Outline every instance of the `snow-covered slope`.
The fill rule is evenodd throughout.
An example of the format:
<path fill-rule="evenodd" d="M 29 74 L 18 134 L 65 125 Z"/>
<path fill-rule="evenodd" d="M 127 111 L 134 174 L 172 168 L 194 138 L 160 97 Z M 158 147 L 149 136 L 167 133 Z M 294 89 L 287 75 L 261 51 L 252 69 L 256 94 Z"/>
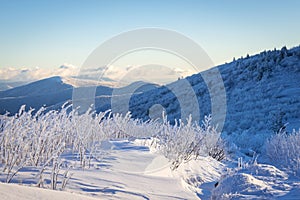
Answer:
<path fill-rule="evenodd" d="M 285 48 L 280 50 L 266 51 L 254 56 L 239 59 L 227 64 L 216 66 L 222 76 L 226 92 L 226 98 L 227 110 L 225 124 L 223 131 L 229 134 L 234 133 L 248 133 L 253 134 L 261 132 L 271 132 L 276 131 L 286 123 L 289 130 L 293 128 L 299 129 L 300 123 L 300 46 L 289 50 Z M 180 118 L 180 105 L 178 101 L 182 97 L 174 95 L 168 86 L 137 95 L 132 98 L 130 108 L 135 118 L 149 119 L 148 110 L 155 104 L 161 104 L 166 110 L 169 119 L 173 119 Z M 186 78 L 188 80 L 197 96 L 201 113 L 201 117 L 211 113 L 211 100 L 208 88 L 202 77 L 204 73 L 208 74 L 213 70 L 209 70 Z M 182 79 L 170 85 L 174 88 L 182 88 Z M 188 95 L 183 91 L 181 95 Z M 212 82 L 208 83 L 212 85 L 217 83 Z M 189 107 L 189 101 L 185 106 Z M 218 93 L 218 87 L 215 92 Z M 187 108 L 191 110 L 194 108 Z"/>

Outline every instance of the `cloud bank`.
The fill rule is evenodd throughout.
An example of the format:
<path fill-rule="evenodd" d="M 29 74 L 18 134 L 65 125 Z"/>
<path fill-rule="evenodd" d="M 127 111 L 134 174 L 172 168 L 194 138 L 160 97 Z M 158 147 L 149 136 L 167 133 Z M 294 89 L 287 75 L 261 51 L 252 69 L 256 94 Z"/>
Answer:
<path fill-rule="evenodd" d="M 12 67 L 4 68 L 0 68 L 0 80 L 5 81 L 17 82 L 19 81 L 26 82 L 38 80 L 54 76 L 58 76 L 65 77 L 75 76 L 78 74 L 79 68 L 70 64 L 63 64 L 63 65 L 57 68 L 50 68 L 52 69 L 46 68 L 42 68 L 38 67 L 34 68 L 16 68 Z"/>
<path fill-rule="evenodd" d="M 142 81 L 160 84 L 166 84 L 175 81 L 180 77 L 185 77 L 188 75 L 194 74 L 189 70 L 183 68 L 167 67 L 160 65 L 151 64 L 147 65 L 129 65 L 124 67 L 120 66 L 115 66 L 92 68 L 81 69 L 71 64 L 66 63 L 57 68 L 42 68 L 38 67 L 34 68 L 16 68 L 12 67 L 6 68 L 0 68 L 0 83 L 10 84 L 19 82 L 26 83 L 46 78 L 55 76 L 59 76 L 64 78 L 70 82 L 74 82 L 74 80 L 80 80 L 81 82 L 85 80 L 95 82 L 106 85 L 114 84 L 112 85 L 116 86 L 124 86 L 136 81 Z"/>

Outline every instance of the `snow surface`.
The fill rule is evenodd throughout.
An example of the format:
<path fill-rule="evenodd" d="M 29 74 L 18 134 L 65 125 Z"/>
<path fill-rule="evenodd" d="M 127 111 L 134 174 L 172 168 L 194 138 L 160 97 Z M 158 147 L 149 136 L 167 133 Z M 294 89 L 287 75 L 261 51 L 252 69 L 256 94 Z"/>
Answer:
<path fill-rule="evenodd" d="M 170 170 L 168 161 L 157 152 L 148 148 L 147 141 L 140 139 L 134 141 L 122 140 L 104 141 L 101 148 L 106 151 L 105 155 L 101 161 L 93 160 L 91 168 L 82 169 L 76 168 L 72 169 L 72 176 L 64 191 L 56 191 L 33 187 L 29 187 L 32 178 L 34 173 L 28 169 L 21 172 L 17 177 L 18 182 L 13 184 L 8 184 L 0 183 L 0 189 L 1 199 L 62 199 L 91 199 L 93 198 L 100 199 L 186 199 L 190 200 L 195 199 L 281 199 L 295 200 L 300 198 L 300 178 L 287 173 L 271 165 L 254 163 L 250 164 L 245 163 L 241 166 L 228 168 L 232 164 L 224 164 L 209 157 L 201 157 L 196 160 L 192 160 L 179 166 L 175 171 Z M 141 146 L 141 144 L 146 144 L 146 146 Z"/>
<path fill-rule="evenodd" d="M 91 200 L 96 198 L 94 198 L 85 196 L 68 192 L 49 190 L 40 188 L 24 186 L 23 185 L 11 184 L 0 183 L 0 195 L 2 200 L 14 200 L 18 199 L 27 200 L 32 200 L 36 199 L 45 200 L 62 199 L 83 200 Z"/>
<path fill-rule="evenodd" d="M 79 194 L 102 199 L 194 199 L 198 199 L 197 192 L 201 195 L 206 195 L 210 194 L 206 187 L 197 189 L 200 184 L 215 182 L 221 175 L 223 165 L 211 158 L 204 158 L 184 164 L 175 171 L 171 171 L 167 160 L 159 154 L 150 151 L 148 147 L 138 145 L 136 141 L 120 140 L 103 142 L 102 148 L 106 150 L 106 154 L 101 161 L 93 160 L 91 168 L 82 170 L 78 168 L 72 169 L 73 174 L 65 190 L 74 194 Z M 22 198 L 27 199 L 47 199 L 51 196 L 59 198 L 66 194 L 65 198 L 74 198 L 66 192 L 62 193 L 22 186 L 1 184 L 0 186 L 2 195 L 8 199 Z M 27 169 L 19 173 L 15 179 L 21 184 L 28 185 L 30 180 L 34 178 L 33 172 Z M 15 191 L 19 191 L 18 194 L 11 194 L 11 187 Z M 73 195 L 75 199 L 79 199 L 83 196 Z"/>
<path fill-rule="evenodd" d="M 212 199 L 284 199 L 295 200 L 300 198 L 300 185 L 299 178 L 293 177 L 271 165 L 263 164 L 255 164 L 248 167 L 246 167 L 235 172 L 232 172 L 227 175 L 221 180 L 216 188 L 212 192 Z"/>

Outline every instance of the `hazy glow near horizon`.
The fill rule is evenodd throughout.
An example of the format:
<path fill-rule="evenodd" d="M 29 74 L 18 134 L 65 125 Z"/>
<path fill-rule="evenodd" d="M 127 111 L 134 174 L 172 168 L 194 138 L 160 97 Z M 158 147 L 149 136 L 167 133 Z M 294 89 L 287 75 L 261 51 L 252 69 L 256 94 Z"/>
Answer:
<path fill-rule="evenodd" d="M 107 77 L 119 82 L 120 85 L 126 85 L 129 83 L 137 81 L 142 81 L 160 84 L 164 84 L 176 81 L 179 78 L 188 76 L 199 72 L 191 66 L 191 64 L 179 57 L 175 55 L 165 51 L 154 49 L 156 50 L 148 49 L 141 49 L 143 50 L 134 51 L 122 56 L 109 65 L 107 70 L 102 76 Z"/>
<path fill-rule="evenodd" d="M 28 0 L 24 1 L 12 0 L 0 0 L 0 22 L 1 26 L 0 37 L 0 68 L 13 67 L 23 67 L 32 68 L 37 67 L 56 68 L 66 62 L 80 67 L 89 54 L 100 44 L 107 39 L 122 32 L 143 27 L 154 27 L 165 28 L 177 31 L 193 39 L 204 49 L 216 64 L 220 64 L 230 61 L 234 57 L 257 53 L 263 50 L 277 48 L 284 46 L 292 47 L 300 45 L 300 14 L 299 10 L 300 2 L 296 0 L 282 1 L 257 1 L 242 2 L 236 0 L 219 2 L 197 1 L 192 0 L 188 1 L 170 0 L 161 1 L 115 0 L 111 1 L 91 0 L 86 1 L 82 0 L 46 0 L 42 1 Z"/>

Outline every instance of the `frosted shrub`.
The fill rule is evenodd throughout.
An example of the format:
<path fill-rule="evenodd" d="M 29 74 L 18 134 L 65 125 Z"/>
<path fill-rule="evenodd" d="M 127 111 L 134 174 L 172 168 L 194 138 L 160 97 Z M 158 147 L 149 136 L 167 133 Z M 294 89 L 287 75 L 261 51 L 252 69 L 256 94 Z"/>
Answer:
<path fill-rule="evenodd" d="M 28 163 L 28 157 L 27 153 L 30 149 L 31 142 L 29 137 L 29 133 L 23 131 L 22 124 L 26 124 L 29 126 L 33 126 L 30 122 L 31 115 L 32 109 L 28 113 L 24 113 L 25 107 L 21 107 L 21 108 L 18 114 L 16 114 L 14 118 L 8 118 L 4 119 L 2 131 L 0 133 L 0 159 L 2 167 L 2 172 L 6 174 L 6 182 L 10 182 L 14 176 L 18 173 L 20 169 Z"/>
<path fill-rule="evenodd" d="M 127 126 L 131 120 L 131 116 L 130 113 L 128 113 L 124 116 L 118 113 L 114 114 L 112 114 L 110 113 L 107 119 L 109 119 L 103 122 L 104 130 L 104 134 L 109 137 L 111 136 L 114 138 L 127 138 L 129 135 L 127 130 L 128 128 Z"/>
<path fill-rule="evenodd" d="M 270 160 L 275 163 L 283 167 L 287 168 L 291 170 L 297 174 L 300 175 L 300 130 L 297 131 L 293 130 L 294 131 L 290 134 L 285 133 L 287 132 L 281 132 L 275 135 L 267 141 L 265 147 L 266 153 Z"/>
<path fill-rule="evenodd" d="M 61 111 L 49 111 L 44 113 L 45 109 L 42 108 L 34 114 L 32 109 L 25 113 L 25 106 L 22 106 L 18 114 L 10 117 L 6 116 L 1 116 L 0 125 L 0 165 L 1 175 L 5 175 L 5 181 L 10 182 L 17 173 L 24 167 L 29 167 L 37 169 L 38 173 L 37 186 L 43 186 L 45 172 L 50 173 L 51 188 L 56 189 L 59 182 L 57 179 L 60 172 L 63 172 L 62 168 L 65 168 L 64 174 L 68 174 L 60 182 L 64 188 L 69 177 L 69 170 L 73 164 L 66 162 L 62 160 L 63 155 L 70 152 L 78 156 L 80 166 L 84 168 L 97 153 L 97 148 L 105 136 L 102 131 L 101 122 L 105 119 L 106 112 L 97 114 L 89 112 L 79 116 L 76 111 L 68 112 L 69 107 L 63 107 Z"/>
<path fill-rule="evenodd" d="M 87 164 L 90 168 L 91 159 L 94 158 L 98 159 L 98 157 L 100 146 L 100 142 L 110 136 L 103 134 L 103 123 L 99 123 L 105 121 L 105 116 L 109 111 L 97 114 L 96 114 L 88 110 L 85 114 L 79 115 L 73 112 L 72 116 L 71 125 L 72 129 L 70 137 L 72 141 L 70 144 L 74 153 L 78 155 L 80 162 L 80 166 L 84 168 Z"/>
<path fill-rule="evenodd" d="M 225 156 L 220 135 L 210 124 L 211 118 L 206 116 L 202 126 L 193 123 L 191 116 L 185 125 L 180 119 L 175 125 L 170 125 L 165 116 L 163 122 L 153 121 L 144 121 L 131 118 L 130 112 L 125 115 L 117 114 L 113 114 L 109 111 L 100 113 L 96 113 L 89 110 L 85 113 L 79 115 L 76 110 L 70 111 L 70 106 L 66 107 L 64 105 L 60 111 L 51 110 L 47 112 L 42 108 L 36 112 L 32 109 L 26 112 L 24 106 L 21 107 L 19 113 L 14 116 L 9 117 L 6 115 L 0 117 L 0 178 L 7 182 L 11 182 L 13 178 L 17 175 L 22 168 L 29 167 L 35 171 L 37 179 L 36 183 L 38 187 L 48 187 L 52 189 L 58 189 L 59 185 L 63 190 L 71 176 L 70 170 L 78 164 L 82 168 L 91 167 L 91 161 L 95 160 L 99 161 L 104 151 L 101 147 L 102 141 L 114 139 L 155 138 L 153 145 L 167 157 L 172 162 L 172 169 L 176 169 L 182 162 L 186 162 L 199 156 L 210 156 L 218 160 L 222 160 Z M 51 184 L 44 186 L 45 181 Z"/>
<path fill-rule="evenodd" d="M 175 122 L 174 126 L 168 122 L 166 117 L 164 117 L 163 122 L 162 130 L 156 137 L 159 142 L 158 146 L 160 150 L 171 162 L 171 169 L 175 169 L 179 167 L 182 162 L 187 162 L 192 159 L 196 159 L 200 156 L 211 156 L 216 159 L 221 160 L 225 158 L 225 154 L 219 132 L 214 128 L 210 125 L 211 120 L 211 116 L 205 117 L 202 127 L 192 122 L 191 115 L 185 124 L 180 120 Z"/>

